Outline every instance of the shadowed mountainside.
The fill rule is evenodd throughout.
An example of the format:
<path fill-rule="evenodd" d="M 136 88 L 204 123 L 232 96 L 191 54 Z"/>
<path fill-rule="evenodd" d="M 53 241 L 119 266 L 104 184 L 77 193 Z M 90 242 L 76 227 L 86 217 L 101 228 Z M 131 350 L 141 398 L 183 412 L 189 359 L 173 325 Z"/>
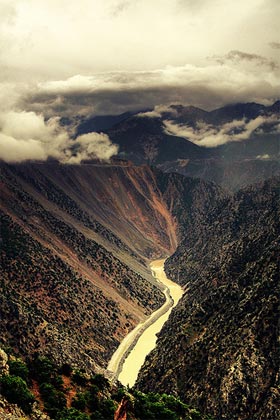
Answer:
<path fill-rule="evenodd" d="M 224 198 L 214 207 L 197 211 L 198 206 L 185 202 L 185 210 L 179 214 L 177 209 L 172 213 L 180 219 L 181 240 L 176 252 L 165 264 L 169 277 L 183 285 L 187 291 L 160 333 L 156 349 L 149 355 L 139 377 L 137 386 L 146 392 L 150 390 L 170 392 L 212 414 L 219 419 L 270 419 L 279 417 L 279 378 L 278 374 L 279 360 L 278 328 L 279 316 L 279 276 L 280 192 L 279 179 L 275 178 L 241 191 L 229 198 Z"/>
<path fill-rule="evenodd" d="M 271 107 L 255 103 L 243 103 L 230 105 L 211 111 L 206 111 L 192 106 L 172 105 L 159 113 L 155 112 L 141 113 L 141 118 L 136 114 L 132 115 L 128 113 L 113 117 L 107 116 L 89 118 L 81 122 L 77 129 L 77 134 L 87 133 L 93 130 L 101 131 L 105 130 L 113 142 L 119 145 L 119 156 L 130 160 L 136 164 L 148 164 L 157 165 L 163 172 L 175 172 L 188 176 L 198 178 L 217 183 L 223 187 L 234 191 L 256 182 L 280 175 L 280 153 L 279 132 L 280 102 L 276 101 Z M 192 142 L 192 133 L 196 139 L 198 134 L 203 132 L 203 136 L 199 135 L 200 140 L 207 136 L 232 138 L 227 143 L 206 148 Z M 175 130 L 172 136 L 170 131 L 166 130 L 166 124 L 175 124 Z M 184 137 L 182 128 L 188 132 L 189 136 Z M 239 137 L 243 133 L 243 141 Z M 251 132 L 246 134 L 246 130 Z"/>

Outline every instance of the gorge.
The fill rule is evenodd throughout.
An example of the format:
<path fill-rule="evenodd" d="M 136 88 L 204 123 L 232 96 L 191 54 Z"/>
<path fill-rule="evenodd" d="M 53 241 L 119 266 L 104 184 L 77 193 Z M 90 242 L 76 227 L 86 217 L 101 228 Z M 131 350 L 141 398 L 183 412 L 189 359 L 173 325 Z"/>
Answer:
<path fill-rule="evenodd" d="M 172 280 L 188 290 L 170 316 L 159 335 L 157 346 L 147 358 L 135 386 L 139 390 L 171 393 L 220 419 L 269 419 L 277 417 L 278 380 L 277 371 L 277 323 L 278 315 L 277 296 L 279 285 L 279 181 L 276 177 L 230 194 L 215 184 L 174 174 L 166 174 L 147 166 L 133 166 L 127 163 L 102 165 L 63 165 L 56 163 L 30 163 L 10 165 L 1 163 L 1 298 L 1 346 L 11 348 L 22 357 L 28 358 L 35 353 L 47 355 L 60 364 L 67 362 L 86 371 L 105 372 L 108 363 L 119 344 L 132 329 L 164 304 L 165 299 L 149 269 L 149 261 L 170 256 L 165 263 L 166 275 Z"/>

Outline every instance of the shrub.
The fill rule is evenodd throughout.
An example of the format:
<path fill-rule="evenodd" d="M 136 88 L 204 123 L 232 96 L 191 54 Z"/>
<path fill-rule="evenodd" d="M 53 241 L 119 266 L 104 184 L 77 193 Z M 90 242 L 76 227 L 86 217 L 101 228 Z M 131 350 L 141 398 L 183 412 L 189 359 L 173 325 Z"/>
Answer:
<path fill-rule="evenodd" d="M 10 375 L 5 375 L 0 378 L 1 390 L 2 394 L 6 397 L 9 402 L 17 404 L 27 413 L 31 412 L 32 404 L 35 400 L 33 395 L 28 388 L 26 383 L 21 377 Z"/>
<path fill-rule="evenodd" d="M 83 392 L 77 393 L 75 398 L 72 403 L 72 406 L 78 410 L 84 411 L 86 407 L 88 407 L 89 404 L 91 400 L 91 396 L 90 392 L 86 391 L 87 392 Z"/>
<path fill-rule="evenodd" d="M 25 381 L 27 382 L 28 379 L 29 371 L 26 365 L 22 360 L 18 359 L 14 360 L 11 360 L 8 362 L 10 375 L 15 376 L 17 376 L 21 378 Z"/>
<path fill-rule="evenodd" d="M 85 376 L 81 371 L 77 370 L 75 370 L 72 377 L 73 380 L 77 385 L 84 386 L 87 384 L 87 380 Z"/>
<path fill-rule="evenodd" d="M 71 409 L 65 409 L 58 413 L 56 417 L 56 420 L 90 420 L 90 417 L 87 415 L 74 408 L 69 408 Z"/>
<path fill-rule="evenodd" d="M 64 363 L 59 370 L 59 372 L 63 375 L 68 376 L 66 377 L 70 377 L 72 373 L 72 368 L 69 363 Z"/>
<path fill-rule="evenodd" d="M 97 375 L 92 376 L 90 382 L 91 380 L 91 383 L 99 388 L 99 390 L 104 390 L 104 389 L 109 387 L 109 381 L 104 376 L 100 374 L 95 374 Z"/>
<path fill-rule="evenodd" d="M 65 396 L 62 391 L 57 391 L 53 385 L 49 383 L 44 383 L 40 385 L 40 392 L 42 397 L 44 401 L 44 406 L 49 415 L 52 416 L 56 417 L 59 412 L 65 408 L 66 408 L 66 400 Z"/>
<path fill-rule="evenodd" d="M 52 376 L 55 371 L 55 366 L 53 362 L 49 359 L 46 357 L 38 357 L 34 362 L 33 366 L 33 370 L 35 375 L 40 383 L 49 382 Z"/>

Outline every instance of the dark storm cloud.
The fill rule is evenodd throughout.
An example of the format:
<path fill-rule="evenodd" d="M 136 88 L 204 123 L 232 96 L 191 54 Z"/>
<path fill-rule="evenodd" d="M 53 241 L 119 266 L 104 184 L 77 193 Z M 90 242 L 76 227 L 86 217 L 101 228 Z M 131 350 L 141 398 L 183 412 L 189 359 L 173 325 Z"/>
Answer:
<path fill-rule="evenodd" d="M 255 67 L 254 71 L 247 71 L 237 66 L 222 65 L 217 64 L 203 67 L 189 65 L 178 67 L 167 67 L 163 70 L 135 72 L 114 72 L 94 75 L 90 77 L 78 75 L 65 80 L 41 83 L 31 90 L 27 90 L 26 94 L 22 95 L 18 104 L 19 108 L 44 114 L 47 118 L 58 115 L 64 116 L 116 114 L 131 110 L 135 111 L 153 107 L 160 104 L 165 105 L 172 103 L 191 104 L 206 109 L 212 109 L 228 103 L 252 101 L 264 103 L 270 103 L 280 97 L 279 77 L 276 73 L 267 74 L 267 67 L 260 68 L 258 60 L 252 60 Z"/>
<path fill-rule="evenodd" d="M 267 58 L 268 42 L 278 39 L 279 1 L 231 0 L 177 0 L 173 2 L 166 0 L 47 0 L 0 0 L 0 152 L 8 159 L 23 159 L 35 155 L 41 159 L 51 156 L 64 160 L 71 159 L 71 134 L 58 124 L 61 117 L 67 116 L 72 118 L 97 114 L 116 114 L 129 110 L 143 110 L 159 105 L 163 107 L 173 103 L 189 104 L 207 109 L 212 109 L 229 103 L 251 101 L 268 104 L 280 98 L 278 42 L 271 42 L 270 54 Z M 80 157 L 94 153 L 92 147 L 106 156 L 112 152 L 110 140 L 93 136 L 81 139 L 80 146 Z M 216 61 L 208 62 L 203 58 L 216 54 Z M 265 35 L 260 41 L 260 32 Z"/>

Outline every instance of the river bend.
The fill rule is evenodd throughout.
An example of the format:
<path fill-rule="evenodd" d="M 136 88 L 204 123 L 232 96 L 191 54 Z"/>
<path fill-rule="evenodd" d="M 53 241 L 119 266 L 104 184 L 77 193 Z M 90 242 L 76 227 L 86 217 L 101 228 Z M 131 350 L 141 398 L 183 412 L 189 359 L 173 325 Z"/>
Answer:
<path fill-rule="evenodd" d="M 145 358 L 156 345 L 157 334 L 161 329 L 171 313 L 172 308 L 176 306 L 183 293 L 183 289 L 177 284 L 167 278 L 164 269 L 165 258 L 159 260 L 155 260 L 150 263 L 150 267 L 153 275 L 156 279 L 160 286 L 164 286 L 164 292 L 166 299 L 165 303 L 157 310 L 150 315 L 147 319 L 136 326 L 123 340 L 113 355 L 108 365 L 108 370 L 112 373 L 114 378 L 119 380 L 124 385 L 133 386 L 137 378 L 139 371 L 145 360 Z"/>

